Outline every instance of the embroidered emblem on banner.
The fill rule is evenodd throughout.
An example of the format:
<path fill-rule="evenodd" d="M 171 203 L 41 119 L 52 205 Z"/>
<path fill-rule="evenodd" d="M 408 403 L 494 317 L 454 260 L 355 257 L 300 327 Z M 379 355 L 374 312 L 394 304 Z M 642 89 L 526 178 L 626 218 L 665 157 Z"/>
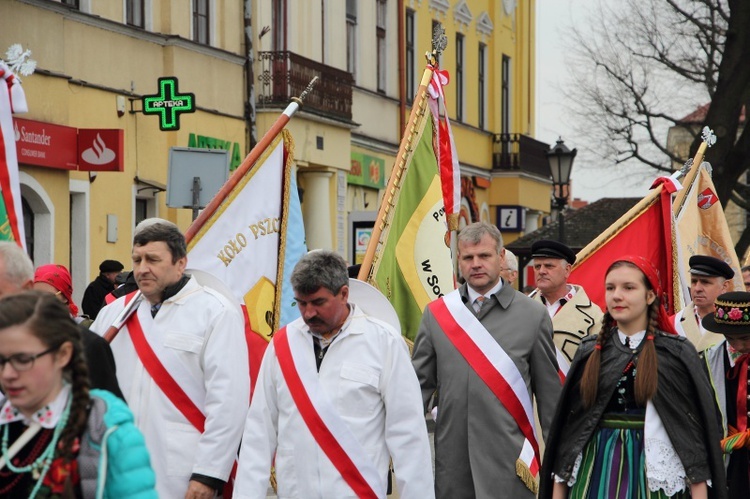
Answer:
<path fill-rule="evenodd" d="M 707 188 L 697 196 L 697 203 L 699 208 L 706 210 L 708 209 L 718 201 L 718 196 L 709 188 Z"/>

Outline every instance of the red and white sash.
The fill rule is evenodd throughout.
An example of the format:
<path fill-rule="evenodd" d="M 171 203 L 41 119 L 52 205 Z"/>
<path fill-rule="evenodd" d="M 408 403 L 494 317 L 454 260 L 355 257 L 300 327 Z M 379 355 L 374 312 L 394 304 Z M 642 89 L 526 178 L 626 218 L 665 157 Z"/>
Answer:
<path fill-rule="evenodd" d="M 290 326 L 286 326 L 275 333 L 273 337 L 274 348 L 284 379 L 303 420 L 317 443 L 341 475 L 344 480 L 360 498 L 383 498 L 387 495 L 384 485 L 385 470 L 377 470 L 364 449 L 346 423 L 339 415 L 320 384 L 316 367 L 309 343 L 310 339 Z"/>
<path fill-rule="evenodd" d="M 566 357 L 559 348 L 555 344 L 556 357 L 558 365 L 558 374 L 562 383 L 564 383 L 570 368 L 570 365 Z"/>
<path fill-rule="evenodd" d="M 147 304 L 140 306 L 138 311 L 130 316 L 126 323 L 131 341 L 140 360 L 148 373 L 160 389 L 185 418 L 200 432 L 204 432 L 205 416 L 199 408 L 204 405 L 205 394 L 198 389 L 196 385 L 193 374 L 185 368 L 172 350 L 164 346 L 164 342 L 150 342 L 142 327 L 141 320 L 149 326 L 153 327 L 153 319 L 150 314 L 149 308 Z M 178 384 L 177 379 L 183 380 L 183 385 Z"/>
<path fill-rule="evenodd" d="M 540 459 L 538 442 L 535 430 L 531 398 L 526 387 L 525 380 L 513 361 L 476 317 L 464 304 L 459 291 L 456 290 L 428 305 L 437 322 L 448 338 L 465 359 L 469 365 L 486 384 L 512 416 L 525 438 L 524 444 L 516 464 L 517 474 L 529 489 L 536 493 Z"/>
<path fill-rule="evenodd" d="M 130 338 L 137 354 L 144 367 L 159 388 L 184 417 L 202 434 L 204 432 L 206 416 L 200 408 L 204 406 L 205 395 L 198 387 L 204 386 L 201 380 L 195 380 L 193 374 L 185 368 L 172 350 L 164 346 L 163 342 L 150 342 L 149 337 L 144 334 L 141 319 L 150 327 L 154 327 L 148 303 L 139 307 L 136 313 L 131 314 L 126 323 Z M 223 490 L 223 497 L 228 499 L 232 497 L 237 464 L 236 459 Z M 135 293 L 126 296 L 125 304 L 129 301 Z M 183 385 L 178 384 L 177 379 L 183 380 Z"/>

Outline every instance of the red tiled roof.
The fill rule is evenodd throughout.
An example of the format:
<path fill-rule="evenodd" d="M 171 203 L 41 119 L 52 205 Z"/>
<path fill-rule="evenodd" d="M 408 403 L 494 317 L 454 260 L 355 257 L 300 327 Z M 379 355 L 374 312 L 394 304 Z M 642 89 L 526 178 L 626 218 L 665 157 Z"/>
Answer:
<path fill-rule="evenodd" d="M 689 114 L 679 120 L 680 123 L 685 124 L 702 124 L 705 120 L 708 111 L 711 103 L 707 103 L 699 107 Z M 740 123 L 745 123 L 745 106 L 743 106 L 741 110 L 740 119 Z"/>

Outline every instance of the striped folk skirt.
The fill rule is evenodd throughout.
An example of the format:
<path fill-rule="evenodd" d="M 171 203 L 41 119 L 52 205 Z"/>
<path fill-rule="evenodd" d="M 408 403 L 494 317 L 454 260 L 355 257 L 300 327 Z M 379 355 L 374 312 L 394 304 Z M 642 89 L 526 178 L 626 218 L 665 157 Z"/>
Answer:
<path fill-rule="evenodd" d="M 690 498 L 689 489 L 669 497 L 664 491 L 651 492 L 648 487 L 645 470 L 644 426 L 643 415 L 634 416 L 606 414 L 589 442 L 584 448 L 576 482 L 570 490 L 569 499 L 658 499 L 670 497 L 676 498 Z"/>

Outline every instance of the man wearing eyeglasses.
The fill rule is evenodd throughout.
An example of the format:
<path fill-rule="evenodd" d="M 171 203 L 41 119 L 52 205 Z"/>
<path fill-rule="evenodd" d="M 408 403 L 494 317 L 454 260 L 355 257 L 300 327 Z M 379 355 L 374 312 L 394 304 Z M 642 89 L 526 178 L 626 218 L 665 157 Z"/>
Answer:
<path fill-rule="evenodd" d="M 537 289 L 529 297 L 545 305 L 552 320 L 557 357 L 561 377 L 566 374 L 579 345 L 583 338 L 599 333 L 604 312 L 587 295 L 585 289 L 581 286 L 567 283 L 567 281 L 577 256 L 568 246 L 553 240 L 539 240 L 532 244 L 533 267 Z"/>
<path fill-rule="evenodd" d="M 107 390 L 122 398 L 122 394 L 117 381 L 114 358 L 109 344 L 98 335 L 84 327 L 80 327 L 82 344 L 89 371 L 89 376 L 91 387 Z M 15 294 L 32 289 L 34 285 L 34 267 L 31 260 L 21 247 L 11 242 L 0 242 L 0 297 Z M 62 300 L 67 304 L 71 298 L 68 294 L 67 298 L 61 295 Z M 60 291 L 53 288 L 51 292 Z"/>

